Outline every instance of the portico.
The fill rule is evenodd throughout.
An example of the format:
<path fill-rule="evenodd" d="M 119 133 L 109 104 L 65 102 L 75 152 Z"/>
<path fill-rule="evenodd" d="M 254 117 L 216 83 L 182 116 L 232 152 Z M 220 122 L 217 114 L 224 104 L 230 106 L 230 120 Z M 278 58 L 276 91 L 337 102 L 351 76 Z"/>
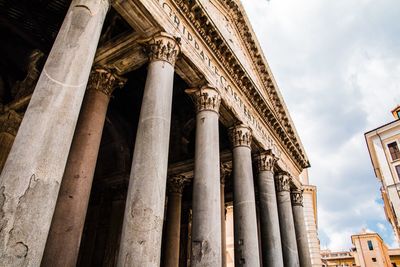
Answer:
<path fill-rule="evenodd" d="M 240 4 L 230 0 L 201 1 L 160 0 L 144 1 L 112 1 L 100 0 L 81 1 L 73 0 L 36 86 L 0 178 L 1 205 L 0 222 L 0 262 L 12 266 L 203 266 L 225 266 L 225 206 L 234 206 L 235 264 L 239 266 L 309 266 L 302 209 L 295 196 L 302 187 L 299 176 L 309 163 L 273 77 Z M 119 28 L 107 20 L 102 29 L 107 10 L 120 24 Z M 4 153 L 12 145 L 4 140 Z M 223 31 L 223 23 L 227 23 L 230 32 Z M 78 26 L 71 19 L 82 21 Z"/>

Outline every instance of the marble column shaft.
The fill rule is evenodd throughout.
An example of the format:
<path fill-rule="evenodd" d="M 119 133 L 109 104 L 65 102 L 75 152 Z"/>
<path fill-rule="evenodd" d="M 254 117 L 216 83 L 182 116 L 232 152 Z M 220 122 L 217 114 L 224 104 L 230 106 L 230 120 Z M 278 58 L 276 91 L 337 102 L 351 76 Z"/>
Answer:
<path fill-rule="evenodd" d="M 150 61 L 144 91 L 136 138 L 129 184 L 126 203 L 118 262 L 118 266 L 144 267 L 160 266 L 161 245 L 167 176 L 168 156 L 173 88 L 175 60 L 179 52 L 179 46 L 175 38 L 165 33 L 160 33 L 150 39 L 147 43 Z"/>
<path fill-rule="evenodd" d="M 193 267 L 204 266 L 221 266 L 221 217 L 220 182 L 219 132 L 219 115 L 220 95 L 214 88 L 208 87 L 204 87 L 200 89 L 190 89 L 186 92 L 192 95 L 197 107 L 196 124 L 195 159 L 192 208 L 193 209 L 192 230 L 192 252 L 191 263 Z"/>
<path fill-rule="evenodd" d="M 307 232 L 304 218 L 303 205 L 303 190 L 293 190 L 291 193 L 292 205 L 293 213 L 297 244 L 299 256 L 300 266 L 303 267 L 311 267 L 311 259 L 309 245 Z"/>
<path fill-rule="evenodd" d="M 234 217 L 235 266 L 260 266 L 259 246 L 257 220 L 255 199 L 254 182 L 252 167 L 251 148 L 251 132 L 249 128 L 243 125 L 238 125 L 230 129 L 230 133 L 233 149 L 233 169 Z"/>
<path fill-rule="evenodd" d="M 182 198 L 182 193 L 184 186 L 188 181 L 185 177 L 179 176 L 169 178 L 168 185 L 168 197 L 166 221 L 165 241 L 164 265 L 162 266 L 169 267 L 179 267 L 180 244 L 181 220 Z"/>
<path fill-rule="evenodd" d="M 41 261 L 57 198 L 60 185 L 67 159 L 85 90 L 105 16 L 109 7 L 109 2 L 105 0 L 73 0 L 49 55 L 39 79 L 0 178 L 0 266 L 39 266 Z"/>
<path fill-rule="evenodd" d="M 279 223 L 279 219 L 274 177 L 274 166 L 277 160 L 270 150 L 261 153 L 257 156 L 258 174 L 259 201 L 260 209 L 261 236 L 262 246 L 262 252 L 263 266 L 279 267 L 283 266 L 283 261 L 281 240 Z"/>
<path fill-rule="evenodd" d="M 290 190 L 290 176 L 285 172 L 281 172 L 277 174 L 275 181 L 276 181 L 277 198 L 279 219 L 281 236 L 282 248 L 283 254 L 284 266 L 297 267 L 299 266 L 299 259 L 296 238 L 296 234 L 294 224 L 291 201 Z"/>
<path fill-rule="evenodd" d="M 92 70 L 85 96 L 78 121 L 61 185 L 44 255 L 42 261 L 42 266 L 75 266 L 78 256 L 81 237 L 84 225 L 97 158 L 99 149 L 107 110 L 110 97 L 115 87 L 123 85 L 124 79 L 103 68 L 96 68 Z"/>

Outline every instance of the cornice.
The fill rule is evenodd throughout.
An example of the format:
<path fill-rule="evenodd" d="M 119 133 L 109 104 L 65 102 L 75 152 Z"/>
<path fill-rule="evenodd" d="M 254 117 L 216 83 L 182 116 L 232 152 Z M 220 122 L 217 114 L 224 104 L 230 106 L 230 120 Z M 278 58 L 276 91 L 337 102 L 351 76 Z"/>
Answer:
<path fill-rule="evenodd" d="M 267 104 L 263 96 L 258 92 L 257 88 L 237 57 L 210 18 L 198 0 L 189 1 L 181 0 L 172 0 L 175 4 L 192 24 L 204 41 L 209 47 L 234 80 L 238 87 L 243 88 L 247 88 L 243 92 L 260 115 L 265 119 L 267 123 L 278 138 L 281 145 L 286 148 L 290 156 L 297 166 L 301 169 L 309 167 L 309 163 L 304 151 L 298 138 L 282 99 L 265 60 L 249 26 L 240 8 L 236 2 L 231 0 L 220 0 L 225 6 L 232 16 L 234 23 L 250 54 L 257 71 L 261 78 L 273 106 L 272 108 Z"/>

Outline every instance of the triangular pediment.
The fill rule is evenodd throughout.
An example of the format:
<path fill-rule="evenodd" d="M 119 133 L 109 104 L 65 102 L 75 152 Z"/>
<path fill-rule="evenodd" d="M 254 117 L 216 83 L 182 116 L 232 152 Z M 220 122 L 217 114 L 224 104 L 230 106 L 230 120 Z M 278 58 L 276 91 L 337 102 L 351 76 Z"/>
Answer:
<path fill-rule="evenodd" d="M 229 12 L 222 3 L 218 0 L 199 0 L 199 1 L 212 21 L 215 25 L 220 33 L 234 53 L 240 62 L 252 79 L 255 84 L 260 88 L 261 86 L 261 82 L 258 77 L 254 69 L 253 63 L 251 57 L 248 53 L 244 42 L 241 38 L 237 28 L 233 22 L 233 18 Z"/>

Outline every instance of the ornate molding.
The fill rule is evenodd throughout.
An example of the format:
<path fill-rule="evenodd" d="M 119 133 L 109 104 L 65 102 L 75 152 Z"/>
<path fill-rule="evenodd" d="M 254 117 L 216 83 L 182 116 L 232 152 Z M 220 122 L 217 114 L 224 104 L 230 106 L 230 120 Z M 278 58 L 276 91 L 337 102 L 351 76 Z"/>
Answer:
<path fill-rule="evenodd" d="M 13 110 L 9 110 L 9 111 L 1 115 L 0 116 L 0 133 L 7 133 L 15 137 L 17 134 L 20 125 L 22 121 L 23 117 L 15 111 Z"/>
<path fill-rule="evenodd" d="M 183 175 L 176 175 L 174 176 L 168 177 L 167 183 L 168 187 L 168 193 L 173 193 L 182 194 L 184 187 L 190 183 L 191 179 Z"/>
<path fill-rule="evenodd" d="M 196 106 L 197 112 L 206 111 L 204 110 L 213 111 L 219 114 L 219 110 L 221 99 L 219 92 L 214 88 L 210 86 L 205 86 L 198 89 L 188 89 L 184 91 L 191 96 L 194 101 Z"/>
<path fill-rule="evenodd" d="M 303 190 L 302 190 L 296 189 L 298 190 L 292 190 L 291 193 L 291 201 L 293 206 L 303 206 Z"/>
<path fill-rule="evenodd" d="M 291 179 L 288 173 L 286 172 L 281 172 L 277 174 L 275 178 L 276 186 L 277 193 L 278 192 L 286 191 L 290 192 L 290 181 Z"/>
<path fill-rule="evenodd" d="M 167 62 L 173 66 L 174 66 L 178 55 L 180 54 L 179 40 L 168 34 L 164 32 L 161 32 L 148 39 L 142 42 L 147 50 L 150 62 L 157 61 L 163 61 Z"/>
<path fill-rule="evenodd" d="M 87 90 L 96 90 L 110 97 L 116 88 L 121 88 L 126 84 L 127 79 L 122 77 L 118 75 L 113 71 L 106 68 L 100 67 L 94 67 L 90 75 L 87 87 Z"/>
<path fill-rule="evenodd" d="M 192 24 L 200 35 L 232 77 L 240 87 L 247 89 L 244 92 L 247 98 L 252 102 L 254 107 L 257 111 L 265 120 L 277 137 L 279 141 L 287 150 L 293 160 L 300 169 L 309 167 L 309 163 L 286 108 L 273 77 L 259 46 L 255 39 L 241 8 L 234 0 L 220 0 L 230 14 L 233 22 L 246 46 L 254 65 L 262 80 L 264 88 L 259 89 L 268 92 L 268 97 L 272 103 L 272 107 L 266 102 L 249 75 L 240 62 L 226 40 L 220 34 L 199 0 L 188 1 L 180 0 L 172 0 L 175 4 Z"/>
<path fill-rule="evenodd" d="M 250 128 L 242 124 L 231 127 L 229 132 L 231 141 L 234 148 L 240 146 L 251 147 L 251 141 L 252 137 L 251 130 Z"/>
<path fill-rule="evenodd" d="M 258 171 L 273 171 L 276 163 L 279 159 L 279 158 L 274 155 L 271 150 L 267 150 L 267 151 L 262 152 L 257 155 L 256 158 L 257 163 Z"/>

